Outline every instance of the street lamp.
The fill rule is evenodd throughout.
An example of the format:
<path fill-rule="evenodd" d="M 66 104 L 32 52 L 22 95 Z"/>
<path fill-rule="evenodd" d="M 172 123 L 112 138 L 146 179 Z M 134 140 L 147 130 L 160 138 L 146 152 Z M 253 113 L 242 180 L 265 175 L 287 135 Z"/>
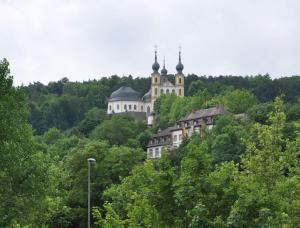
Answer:
<path fill-rule="evenodd" d="M 96 162 L 97 161 L 93 158 L 89 158 L 87 159 L 88 165 L 88 228 L 90 228 L 90 165 L 92 162 Z"/>

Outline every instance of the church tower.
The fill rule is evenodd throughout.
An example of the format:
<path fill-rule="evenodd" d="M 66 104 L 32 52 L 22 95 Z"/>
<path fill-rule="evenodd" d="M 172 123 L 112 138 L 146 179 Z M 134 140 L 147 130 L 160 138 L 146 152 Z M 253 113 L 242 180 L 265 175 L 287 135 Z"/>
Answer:
<path fill-rule="evenodd" d="M 155 46 L 155 61 L 152 66 L 153 72 L 151 75 L 151 106 L 154 107 L 154 103 L 156 99 L 160 96 L 160 92 L 161 76 L 158 70 L 159 70 L 160 66 L 158 62 L 157 61 L 157 51 Z"/>
<path fill-rule="evenodd" d="M 176 67 L 177 73 L 175 76 L 175 82 L 176 90 L 176 94 L 181 97 L 184 97 L 184 74 L 182 72 L 184 67 L 182 63 L 181 62 L 181 49 L 179 46 L 179 62 Z"/>

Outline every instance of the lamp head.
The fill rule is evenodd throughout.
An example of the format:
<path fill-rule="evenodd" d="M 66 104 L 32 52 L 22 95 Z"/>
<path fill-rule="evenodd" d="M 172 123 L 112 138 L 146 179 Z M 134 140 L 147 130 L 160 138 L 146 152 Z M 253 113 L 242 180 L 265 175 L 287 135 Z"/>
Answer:
<path fill-rule="evenodd" d="M 87 161 L 90 162 L 95 162 L 97 161 L 93 158 L 88 158 Z"/>

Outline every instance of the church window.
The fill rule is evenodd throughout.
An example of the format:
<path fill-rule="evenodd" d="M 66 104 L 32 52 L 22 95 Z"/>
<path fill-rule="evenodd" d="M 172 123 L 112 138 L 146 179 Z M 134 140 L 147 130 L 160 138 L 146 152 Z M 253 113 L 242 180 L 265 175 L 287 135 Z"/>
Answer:
<path fill-rule="evenodd" d="M 150 107 L 148 105 L 147 110 L 148 115 L 150 112 Z"/>
<path fill-rule="evenodd" d="M 179 79 L 179 83 L 180 85 L 182 81 L 180 77 Z"/>
<path fill-rule="evenodd" d="M 109 110 L 111 110 L 111 105 L 109 105 Z"/>
<path fill-rule="evenodd" d="M 119 104 L 117 104 L 117 110 L 119 110 Z"/>
<path fill-rule="evenodd" d="M 126 111 L 127 109 L 127 105 L 125 103 L 124 108 Z"/>
<path fill-rule="evenodd" d="M 138 109 L 137 108 L 136 104 L 135 106 L 134 104 L 134 110 Z"/>
<path fill-rule="evenodd" d="M 183 140 L 182 139 L 182 135 L 180 133 L 179 137 L 179 141 Z"/>
<path fill-rule="evenodd" d="M 179 89 L 179 96 L 181 96 L 181 89 Z"/>
<path fill-rule="evenodd" d="M 175 89 L 172 89 L 172 93 L 175 93 Z"/>
<path fill-rule="evenodd" d="M 157 88 L 155 88 L 155 95 L 157 95 Z"/>
<path fill-rule="evenodd" d="M 161 89 L 161 93 L 162 95 L 164 91 L 162 90 L 164 89 Z"/>
<path fill-rule="evenodd" d="M 155 77 L 155 83 L 157 83 L 157 77 Z"/>
<path fill-rule="evenodd" d="M 129 106 L 129 110 L 131 110 L 132 106 L 130 104 Z"/>
<path fill-rule="evenodd" d="M 166 93 L 169 93 L 169 89 L 168 90 L 167 88 Z"/>

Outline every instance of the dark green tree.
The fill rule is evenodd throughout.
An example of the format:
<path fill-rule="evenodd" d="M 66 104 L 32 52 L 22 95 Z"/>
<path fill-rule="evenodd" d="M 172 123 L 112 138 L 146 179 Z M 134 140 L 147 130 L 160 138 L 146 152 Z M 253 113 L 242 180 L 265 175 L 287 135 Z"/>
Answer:
<path fill-rule="evenodd" d="M 26 105 L 24 93 L 19 89 L 12 87 L 13 80 L 10 73 L 8 60 L 4 59 L 0 62 L 0 165 L 1 169 L 0 174 L 0 227 L 24 227 L 28 226 L 39 227 L 43 225 L 44 221 L 45 212 L 47 205 L 45 199 L 49 182 L 49 174 L 48 170 L 49 164 L 45 155 L 37 151 L 32 136 L 31 126 L 27 123 L 29 113 Z"/>

